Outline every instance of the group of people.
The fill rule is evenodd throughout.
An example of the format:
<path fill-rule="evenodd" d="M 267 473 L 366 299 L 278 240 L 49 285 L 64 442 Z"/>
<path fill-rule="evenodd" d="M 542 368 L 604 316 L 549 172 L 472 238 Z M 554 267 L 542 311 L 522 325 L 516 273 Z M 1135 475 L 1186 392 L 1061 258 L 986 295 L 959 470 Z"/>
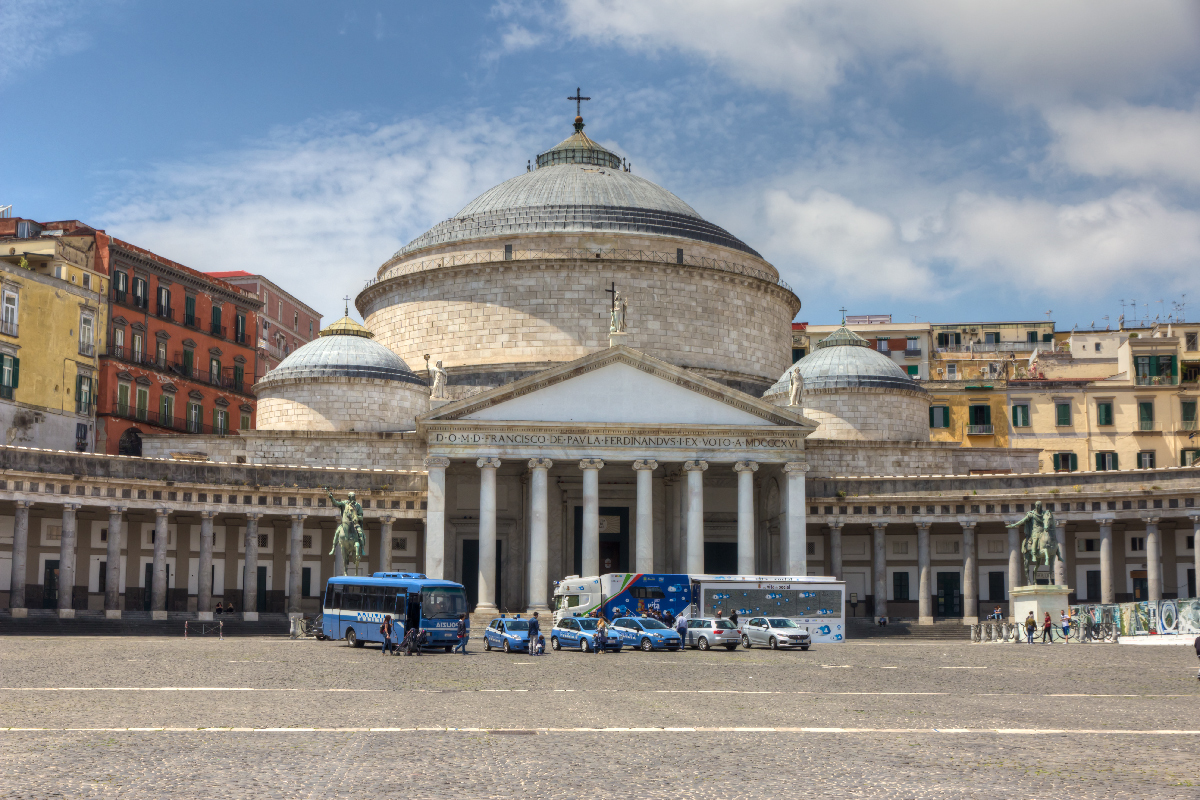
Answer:
<path fill-rule="evenodd" d="M 429 644 L 429 633 L 418 626 L 410 627 L 399 637 L 399 624 L 394 622 L 391 615 L 386 615 L 379 629 L 383 639 L 381 654 L 386 655 L 398 655 L 402 650 L 405 656 L 422 655 L 422 649 Z M 466 633 L 465 614 L 460 614 L 458 625 L 458 643 L 454 650 L 465 653 L 466 642 L 467 638 Z"/>
<path fill-rule="evenodd" d="M 1038 627 L 1034 612 L 1030 610 L 1024 622 L 1028 643 L 1032 644 Z M 1053 643 L 1053 623 L 1049 612 L 1045 612 L 1042 627 L 1042 643 Z M 1067 609 L 1060 612 L 1060 623 L 1064 642 L 1069 642 L 1071 616 Z"/>

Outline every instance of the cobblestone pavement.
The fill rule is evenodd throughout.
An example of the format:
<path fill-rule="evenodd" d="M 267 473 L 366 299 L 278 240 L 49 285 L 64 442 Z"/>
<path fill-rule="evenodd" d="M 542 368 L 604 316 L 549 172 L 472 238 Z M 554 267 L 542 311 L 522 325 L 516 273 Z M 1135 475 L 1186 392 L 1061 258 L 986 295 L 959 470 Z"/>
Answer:
<path fill-rule="evenodd" d="M 387 658 L 376 649 L 286 639 L 20 638 L 0 639 L 0 797 L 320 797 L 676 797 L 1117 798 L 1200 797 L 1200 692 L 1194 652 L 1187 647 L 850 643 L 815 647 L 808 652 L 556 653 L 541 658 L 480 652 Z"/>

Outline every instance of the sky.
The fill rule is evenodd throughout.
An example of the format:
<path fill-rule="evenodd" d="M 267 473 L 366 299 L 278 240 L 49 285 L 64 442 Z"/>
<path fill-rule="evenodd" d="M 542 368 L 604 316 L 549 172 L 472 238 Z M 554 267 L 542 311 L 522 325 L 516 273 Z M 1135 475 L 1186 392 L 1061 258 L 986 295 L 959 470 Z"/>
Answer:
<path fill-rule="evenodd" d="M 260 272 L 332 319 L 396 250 L 570 134 L 576 104 L 565 99 L 582 86 L 588 134 L 763 254 L 802 298 L 798 321 L 832 324 L 840 314 L 892 314 L 895 322 L 1053 319 L 1059 328 L 1115 325 L 1119 316 L 1200 319 L 1200 4 L 1191 1 L 1027 0 L 791 0 L 754 4 L 700 0 L 607 0 L 463 2 L 141 2 L 137 0 L 0 0 L 0 143 L 0 203 L 33 220 L 77 219 L 197 269 Z"/>

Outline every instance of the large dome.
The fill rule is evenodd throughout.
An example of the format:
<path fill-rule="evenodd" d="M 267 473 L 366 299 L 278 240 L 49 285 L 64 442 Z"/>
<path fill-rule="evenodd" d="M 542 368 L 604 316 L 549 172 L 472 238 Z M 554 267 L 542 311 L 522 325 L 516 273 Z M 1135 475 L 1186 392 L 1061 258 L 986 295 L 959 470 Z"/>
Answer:
<path fill-rule="evenodd" d="M 757 252 L 722 228 L 704 220 L 693 208 L 669 191 L 624 169 L 622 159 L 589 139 L 582 131 L 582 122 L 577 120 L 577 133 L 537 157 L 537 167 L 483 193 L 454 216 L 430 229 L 398 251 L 388 263 L 429 247 L 512 234 L 609 231 L 680 237 L 720 245 L 758 256 Z"/>

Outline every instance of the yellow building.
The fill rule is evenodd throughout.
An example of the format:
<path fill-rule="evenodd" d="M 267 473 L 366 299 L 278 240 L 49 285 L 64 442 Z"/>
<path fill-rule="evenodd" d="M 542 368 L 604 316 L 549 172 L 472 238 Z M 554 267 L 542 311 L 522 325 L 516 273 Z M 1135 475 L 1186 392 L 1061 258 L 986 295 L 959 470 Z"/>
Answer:
<path fill-rule="evenodd" d="M 98 352 L 107 326 L 107 237 L 75 221 L 39 224 L 30 220 L 0 218 L 0 423 L 5 429 L 5 444 L 94 452 Z"/>

